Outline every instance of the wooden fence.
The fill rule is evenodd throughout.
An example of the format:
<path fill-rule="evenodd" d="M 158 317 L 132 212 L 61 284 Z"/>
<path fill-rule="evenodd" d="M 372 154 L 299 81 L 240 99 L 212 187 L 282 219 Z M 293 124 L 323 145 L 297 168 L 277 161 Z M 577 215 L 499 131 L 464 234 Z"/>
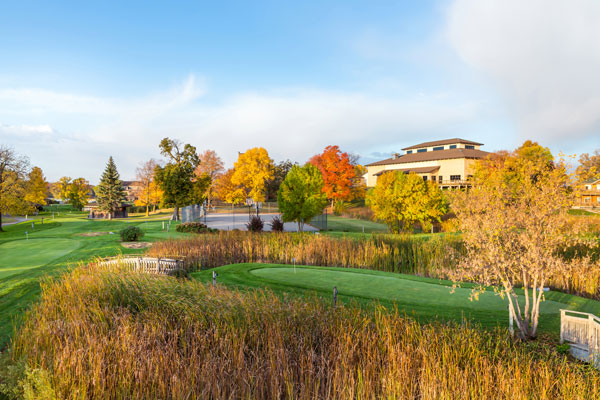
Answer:
<path fill-rule="evenodd" d="M 568 342 L 571 347 L 571 354 L 575 357 L 583 361 L 593 363 L 595 367 L 600 367 L 600 318 L 592 314 L 588 313 L 567 310 L 561 309 L 561 322 L 560 339 L 561 343 Z"/>
<path fill-rule="evenodd" d="M 168 258 L 161 258 L 132 256 L 126 257 L 121 256 L 107 259 L 101 261 L 100 264 L 107 265 L 124 265 L 132 268 L 133 270 L 148 273 L 167 275 L 172 275 L 180 271 L 185 270 L 185 264 L 182 259 Z"/>

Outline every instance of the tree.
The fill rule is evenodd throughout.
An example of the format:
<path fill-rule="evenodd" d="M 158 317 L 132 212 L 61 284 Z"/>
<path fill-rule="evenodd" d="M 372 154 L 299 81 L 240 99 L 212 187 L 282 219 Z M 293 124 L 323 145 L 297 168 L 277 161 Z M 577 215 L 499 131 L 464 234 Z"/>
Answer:
<path fill-rule="evenodd" d="M 225 173 L 221 174 L 217 179 L 215 186 L 214 192 L 216 197 L 221 200 L 231 204 L 238 204 L 244 202 L 246 199 L 246 191 L 238 185 L 234 185 L 231 179 L 234 173 L 234 169 L 228 169 Z"/>
<path fill-rule="evenodd" d="M 198 178 L 200 178 L 204 175 L 209 177 L 211 182 L 206 193 L 209 205 L 210 205 L 214 194 L 215 186 L 217 179 L 224 171 L 224 163 L 214 150 L 207 150 L 200 154 L 199 155 L 199 164 L 196 168 L 195 173 Z"/>
<path fill-rule="evenodd" d="M 579 165 L 576 170 L 576 173 L 579 179 L 579 182 L 584 182 L 591 179 L 600 179 L 600 149 L 598 149 L 592 154 L 584 153 L 580 155 L 579 161 Z"/>
<path fill-rule="evenodd" d="M 40 167 L 33 167 L 28 176 L 28 180 L 26 186 L 26 192 L 24 200 L 33 206 L 37 208 L 37 207 L 45 205 L 48 191 L 48 184 Z"/>
<path fill-rule="evenodd" d="M 540 304 L 544 298 L 544 287 L 550 279 L 558 277 L 577 263 L 590 263 L 589 259 L 577 252 L 571 259 L 565 259 L 560 252 L 568 247 L 577 248 L 594 245 L 577 232 L 566 216 L 573 200 L 568 187 L 567 166 L 561 161 L 553 162 L 548 159 L 549 150 L 532 142 L 527 142 L 514 152 L 478 163 L 469 191 L 455 193 L 452 202 L 452 209 L 457 215 L 467 253 L 454 274 L 453 280 L 475 282 L 479 284 L 472 292 L 475 299 L 488 286 L 494 286 L 499 295 L 507 299 L 511 319 L 515 322 L 520 337 L 524 339 L 535 338 L 538 329 Z M 516 287 L 523 287 L 525 300 L 522 306 L 517 300 Z"/>
<path fill-rule="evenodd" d="M 69 203 L 77 210 L 81 211 L 85 205 L 86 205 L 90 190 L 90 186 L 87 180 L 83 178 L 78 178 L 73 180 L 69 186 L 68 199 Z"/>
<path fill-rule="evenodd" d="M 13 149 L 4 145 L 0 145 L 0 232 L 2 232 L 2 214 L 9 213 L 19 213 L 27 210 L 27 205 L 23 199 L 26 191 L 25 178 L 29 163 L 28 159 L 15 153 Z"/>
<path fill-rule="evenodd" d="M 59 199 L 65 202 L 68 198 L 69 190 L 69 186 L 71 182 L 71 177 L 63 176 L 55 183 L 51 185 L 51 192 L 55 199 Z"/>
<path fill-rule="evenodd" d="M 99 184 L 96 188 L 97 202 L 100 210 L 105 211 L 109 213 L 109 219 L 112 219 L 112 217 L 117 208 L 122 206 L 122 204 L 126 199 L 126 194 L 116 166 L 111 155 L 102 176 Z"/>
<path fill-rule="evenodd" d="M 314 156 L 308 161 L 319 169 L 323 177 L 324 185 L 323 190 L 331 204 L 332 209 L 335 201 L 340 201 L 349 200 L 352 195 L 351 186 L 352 188 L 352 181 L 355 176 L 355 167 L 350 162 L 349 153 L 341 152 L 338 146 L 327 146 L 324 150 L 322 154 Z"/>
<path fill-rule="evenodd" d="M 287 175 L 294 165 L 297 165 L 297 163 L 293 163 L 289 160 L 286 160 L 274 165 L 273 172 L 273 177 L 266 182 L 265 192 L 265 196 L 268 201 L 277 201 L 278 194 L 279 188 L 281 184 Z"/>
<path fill-rule="evenodd" d="M 210 183 L 210 178 L 206 177 L 196 178 L 194 172 L 199 163 L 199 159 L 195 147 L 189 144 L 183 145 L 180 141 L 164 138 L 159 145 L 162 155 L 168 158 L 168 163 L 163 167 L 157 166 L 155 170 L 155 178 L 160 187 L 163 192 L 163 201 L 165 205 L 174 207 L 173 220 L 179 220 L 179 207 L 202 202 L 204 200 L 206 191 Z"/>
<path fill-rule="evenodd" d="M 137 199 L 134 204 L 146 207 L 146 216 L 149 216 L 149 209 L 155 199 L 153 195 L 156 190 L 156 186 L 154 183 L 154 177 L 156 166 L 159 164 L 153 159 L 152 159 L 143 163 L 138 167 L 136 169 L 136 179 L 139 183 L 138 189 L 136 195 Z"/>
<path fill-rule="evenodd" d="M 373 212 L 376 218 L 386 223 L 392 232 L 411 229 L 418 222 L 425 232 L 430 229 L 432 221 L 439 221 L 448 211 L 447 203 L 441 190 L 436 184 L 432 183 L 413 173 L 406 174 L 401 171 L 391 171 L 381 175 L 378 179 L 376 186 L 367 193 L 366 202 Z"/>
<path fill-rule="evenodd" d="M 277 198 L 279 208 L 282 213 L 282 218 L 284 222 L 294 221 L 298 223 L 299 231 L 303 231 L 304 224 L 308 222 L 314 217 L 322 213 L 328 202 L 323 189 L 324 182 L 321 173 L 314 165 L 308 163 L 302 167 L 294 165 L 281 184 L 279 189 Z"/>
<path fill-rule="evenodd" d="M 261 147 L 248 149 L 245 153 L 240 153 L 238 159 L 234 165 L 234 171 L 231 177 L 231 183 L 241 188 L 245 193 L 245 198 L 251 198 L 255 203 L 260 202 L 265 200 L 265 194 L 266 182 L 273 177 L 273 161 L 269 156 L 267 151 Z"/>

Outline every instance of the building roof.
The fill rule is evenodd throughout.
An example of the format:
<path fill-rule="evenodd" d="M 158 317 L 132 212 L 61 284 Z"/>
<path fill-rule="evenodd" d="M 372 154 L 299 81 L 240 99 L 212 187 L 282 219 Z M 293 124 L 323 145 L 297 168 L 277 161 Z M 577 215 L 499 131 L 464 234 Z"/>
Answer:
<path fill-rule="evenodd" d="M 479 145 L 484 145 L 481 143 L 458 138 L 450 139 L 426 142 L 416 145 L 404 148 L 401 150 L 407 150 L 420 148 L 427 147 L 437 146 L 449 144 L 456 144 Z"/>
<path fill-rule="evenodd" d="M 600 178 L 592 178 L 590 179 L 589 179 L 583 182 L 583 184 L 594 184 L 600 182 Z"/>
<path fill-rule="evenodd" d="M 408 163 L 440 160 L 461 158 L 480 159 L 486 157 L 489 153 L 481 150 L 457 148 L 458 149 L 450 149 L 418 153 L 405 154 L 396 158 L 391 158 L 375 162 L 367 165 L 368 166 L 373 166 L 388 165 Z"/>
<path fill-rule="evenodd" d="M 412 172 L 417 174 L 422 173 L 430 173 L 438 171 L 440 167 L 438 166 L 433 166 L 429 167 L 421 167 L 415 168 L 403 169 L 383 170 L 373 175 L 378 176 L 379 176 L 383 174 L 384 173 L 392 171 L 401 171 L 407 174 Z"/>
<path fill-rule="evenodd" d="M 137 181 L 122 181 L 122 186 L 138 186 L 142 183 L 141 182 Z"/>

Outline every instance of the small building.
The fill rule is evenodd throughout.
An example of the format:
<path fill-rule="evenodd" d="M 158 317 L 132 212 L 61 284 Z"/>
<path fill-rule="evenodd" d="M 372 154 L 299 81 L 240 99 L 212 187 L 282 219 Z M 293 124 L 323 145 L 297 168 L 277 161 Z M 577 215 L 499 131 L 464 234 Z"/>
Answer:
<path fill-rule="evenodd" d="M 395 153 L 393 157 L 366 165 L 367 171 L 365 175 L 367 188 L 376 186 L 377 178 L 388 171 L 401 171 L 405 173 L 414 173 L 420 176 L 425 180 L 435 182 L 442 188 L 468 187 L 468 178 L 473 174 L 473 164 L 478 160 L 486 157 L 489 153 L 479 149 L 484 144 L 463 139 L 456 138 L 427 142 L 404 148 L 404 154 Z"/>
<path fill-rule="evenodd" d="M 577 194 L 575 202 L 575 206 L 581 208 L 600 208 L 600 178 L 594 178 L 586 181 L 581 185 Z"/>
<path fill-rule="evenodd" d="M 89 212 L 88 219 L 108 219 L 111 217 L 109 212 L 99 210 L 98 205 L 93 205 L 89 204 L 83 209 Z M 128 208 L 132 206 L 123 202 L 112 214 L 112 218 L 128 218 Z"/>
<path fill-rule="evenodd" d="M 138 194 L 140 193 L 141 189 L 141 182 L 137 181 L 122 181 L 122 186 L 126 193 L 126 200 L 129 202 L 133 202 L 137 200 L 139 196 Z"/>

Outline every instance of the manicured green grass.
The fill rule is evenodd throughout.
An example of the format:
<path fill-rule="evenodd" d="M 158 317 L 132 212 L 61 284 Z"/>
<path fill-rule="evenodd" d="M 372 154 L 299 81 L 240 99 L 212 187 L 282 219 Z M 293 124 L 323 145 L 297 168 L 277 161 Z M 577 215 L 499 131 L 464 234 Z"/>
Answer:
<path fill-rule="evenodd" d="M 570 209 L 568 212 L 568 214 L 572 215 L 585 216 L 600 216 L 600 213 L 596 212 L 593 212 L 581 209 Z"/>
<path fill-rule="evenodd" d="M 327 215 L 327 229 L 330 231 L 365 233 L 374 233 L 372 232 L 383 233 L 388 232 L 388 229 L 386 225 L 376 222 L 338 216 L 332 215 Z"/>
<path fill-rule="evenodd" d="M 452 291 L 452 282 L 399 274 L 358 269 L 333 268 L 306 266 L 272 265 L 265 264 L 235 264 L 214 269 L 218 274 L 218 283 L 242 289 L 257 288 L 268 288 L 280 294 L 304 295 L 314 293 L 331 299 L 333 287 L 337 286 L 339 300 L 346 303 L 355 301 L 363 305 L 369 305 L 376 301 L 388 307 L 396 307 L 422 321 L 437 320 L 449 320 L 460 321 L 465 318 L 480 323 L 486 327 L 508 324 L 507 301 L 496 295 L 491 289 L 479 296 L 479 300 L 470 300 L 472 285 L 465 285 Z M 560 323 L 560 308 L 600 314 L 600 302 L 557 292 L 547 292 L 541 306 L 540 331 L 554 334 L 558 334 Z M 212 270 L 193 273 L 193 278 L 206 282 L 212 281 Z M 524 303 L 523 291 L 519 302 Z"/>
<path fill-rule="evenodd" d="M 79 262 L 93 259 L 121 254 L 137 254 L 145 250 L 126 249 L 120 245 L 119 231 L 127 226 L 136 225 L 146 233 L 142 241 L 151 241 L 188 236 L 190 235 L 176 232 L 173 223 L 169 232 L 163 231 L 162 226 L 164 220 L 170 217 L 170 213 L 154 214 L 147 218 L 142 215 L 126 219 L 104 220 L 90 220 L 86 218 L 87 214 L 74 211 L 68 206 L 54 204 L 50 210 L 21 223 L 3 227 L 6 232 L 0 232 L 0 349 L 8 342 L 13 328 L 13 322 L 17 322 L 27 307 L 38 298 L 40 291 L 40 280 L 45 276 L 64 273 Z M 102 236 L 84 236 L 94 232 L 104 232 Z M 44 217 L 43 226 L 40 220 Z"/>

